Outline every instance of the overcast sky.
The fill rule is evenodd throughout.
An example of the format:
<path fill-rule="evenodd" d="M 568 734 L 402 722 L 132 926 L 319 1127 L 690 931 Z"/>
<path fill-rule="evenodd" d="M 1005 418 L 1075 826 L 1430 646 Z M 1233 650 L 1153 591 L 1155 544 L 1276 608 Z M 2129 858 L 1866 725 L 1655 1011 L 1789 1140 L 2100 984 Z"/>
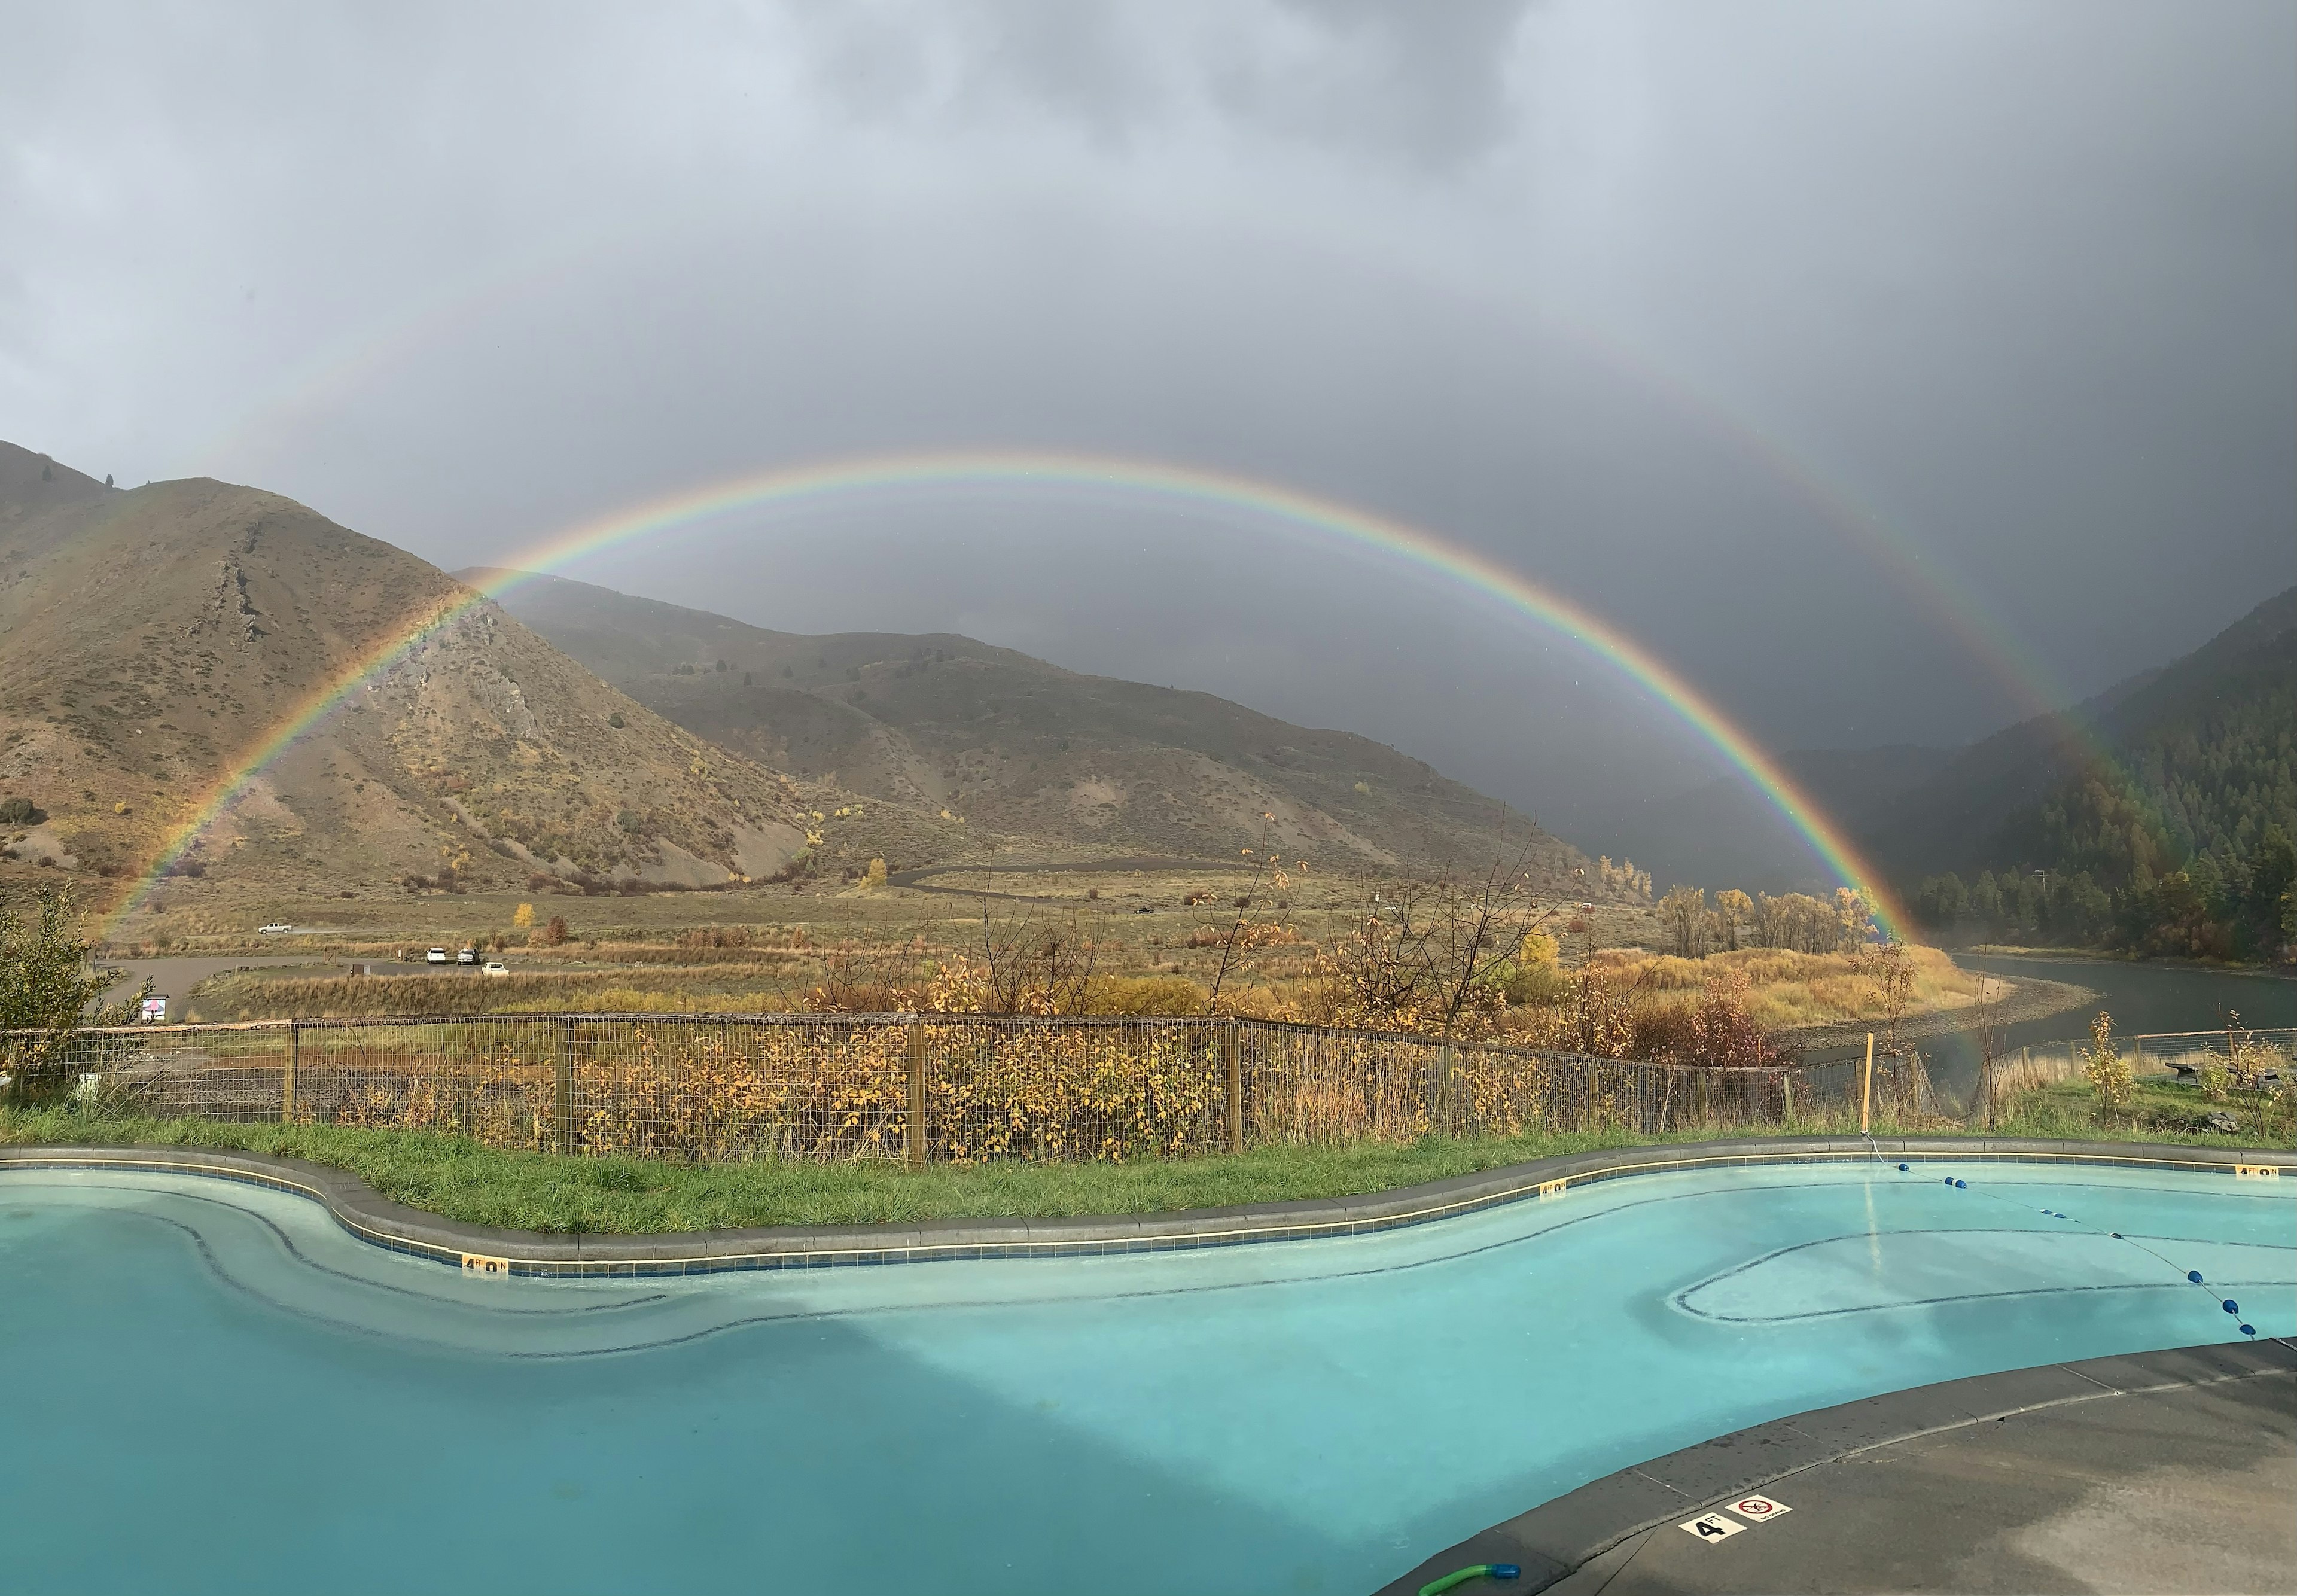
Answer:
<path fill-rule="evenodd" d="M 0 435 L 123 482 L 203 473 L 274 488 L 450 568 L 507 556 L 560 526 L 719 477 L 861 451 L 984 446 L 1105 451 L 1236 472 L 1375 508 L 1478 549 L 1635 633 L 1774 747 L 1960 741 L 2194 646 L 2297 572 L 2297 6 L 2272 4 L 1330 4 L 325 6 L 8 5 L 0 59 Z M 729 521 L 564 572 L 791 629 L 958 629 L 1080 668 L 1214 690 L 1286 717 L 1380 736 L 1597 844 L 1610 809 L 1708 776 L 1712 754 L 1601 661 L 1469 594 L 1264 524 L 1135 503 L 971 488 Z"/>

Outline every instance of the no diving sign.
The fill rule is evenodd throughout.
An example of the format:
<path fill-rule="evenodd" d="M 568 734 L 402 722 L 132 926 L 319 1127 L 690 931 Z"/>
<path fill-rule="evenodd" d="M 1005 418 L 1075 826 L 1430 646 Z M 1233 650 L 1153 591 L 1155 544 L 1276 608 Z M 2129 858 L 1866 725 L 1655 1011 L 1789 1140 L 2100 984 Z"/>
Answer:
<path fill-rule="evenodd" d="M 1762 1495 L 1750 1495 L 1728 1504 L 1729 1511 L 1714 1510 L 1681 1524 L 1679 1527 L 1707 1543 L 1716 1543 L 1793 1510 L 1784 1504 Z"/>

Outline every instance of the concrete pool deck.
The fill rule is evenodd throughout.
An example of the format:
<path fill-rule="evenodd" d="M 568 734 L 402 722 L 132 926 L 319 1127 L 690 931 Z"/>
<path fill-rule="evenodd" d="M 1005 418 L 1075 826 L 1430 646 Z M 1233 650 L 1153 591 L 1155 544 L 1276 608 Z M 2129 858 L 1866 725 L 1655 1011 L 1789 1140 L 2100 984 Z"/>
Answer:
<path fill-rule="evenodd" d="M 1381 1589 L 1380 1596 L 1412 1596 L 1424 1583 L 1471 1564 L 1515 1562 L 1519 1581 L 1470 1581 L 1459 1595 L 1656 1596 L 1676 1592 L 2297 1592 L 2297 1343 L 2268 1339 L 2054 1364 L 1929 1386 L 1791 1417 L 1717 1438 L 1593 1482 L 1461 1543 Z"/>

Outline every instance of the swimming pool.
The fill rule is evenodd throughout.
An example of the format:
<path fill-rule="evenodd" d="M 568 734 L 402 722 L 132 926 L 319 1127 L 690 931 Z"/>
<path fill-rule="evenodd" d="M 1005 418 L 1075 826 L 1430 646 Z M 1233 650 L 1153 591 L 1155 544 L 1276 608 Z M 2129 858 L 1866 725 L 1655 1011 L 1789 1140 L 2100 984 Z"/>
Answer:
<path fill-rule="evenodd" d="M 1368 1591 L 1471 1532 L 1618 1468 L 1767 1418 L 1937 1380 L 2056 1361 L 2239 1337 L 2222 1296 L 2263 1336 L 2297 1333 L 2297 1191 L 2287 1182 L 2123 1167 L 1915 1164 L 1908 1174 L 1883 1165 L 1775 1164 L 1637 1176 L 1383 1235 L 1192 1252 L 624 1280 L 482 1280 L 356 1242 L 309 1200 L 210 1179 L 105 1172 L 0 1173 L 0 1363 L 12 1385 L 0 1529 L 12 1587 L 23 1591 L 789 1590 L 885 1582 L 951 1592 Z"/>

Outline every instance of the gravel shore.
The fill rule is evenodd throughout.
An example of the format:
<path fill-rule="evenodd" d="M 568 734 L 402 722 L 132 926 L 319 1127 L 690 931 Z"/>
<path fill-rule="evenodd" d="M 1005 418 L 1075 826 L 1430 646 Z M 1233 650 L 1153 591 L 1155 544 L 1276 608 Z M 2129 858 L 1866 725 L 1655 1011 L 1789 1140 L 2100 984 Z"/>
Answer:
<path fill-rule="evenodd" d="M 1997 1027 L 2032 1020 L 2098 1003 L 2101 996 L 2092 989 L 2069 983 L 2028 978 L 2013 980 L 1993 977 L 2002 994 L 1987 1005 L 1987 1016 Z M 1906 1016 L 1899 1023 L 1899 1036 L 1909 1041 L 1975 1029 L 1981 1012 L 1976 1004 Z M 1876 1021 L 1862 1021 L 1793 1030 L 1779 1033 L 1780 1042 L 1810 1052 L 1862 1043 L 1868 1031 L 1881 1028 Z"/>

